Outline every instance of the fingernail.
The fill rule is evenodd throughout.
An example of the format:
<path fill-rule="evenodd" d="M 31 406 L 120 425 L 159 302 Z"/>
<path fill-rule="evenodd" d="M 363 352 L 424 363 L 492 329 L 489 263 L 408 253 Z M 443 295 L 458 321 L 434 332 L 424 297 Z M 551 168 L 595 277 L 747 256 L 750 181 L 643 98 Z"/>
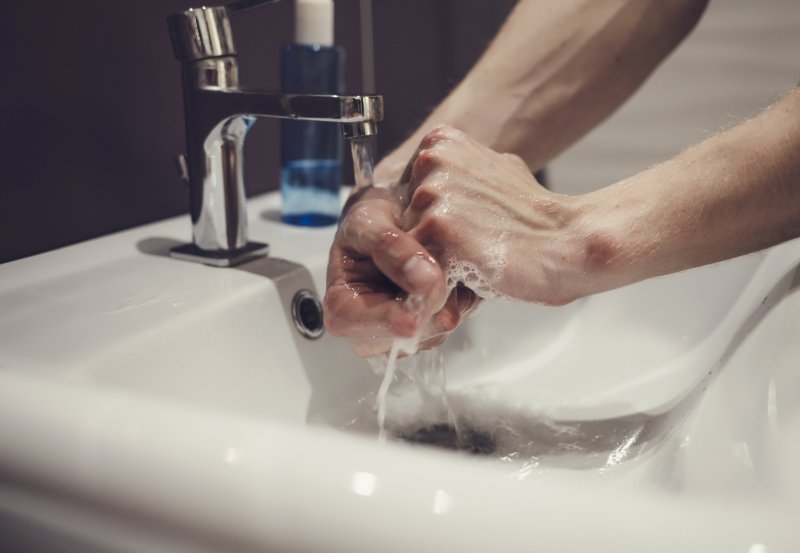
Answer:
<path fill-rule="evenodd" d="M 437 272 L 432 262 L 418 255 L 415 255 L 407 260 L 403 267 L 404 274 L 410 285 L 416 288 L 422 288 L 429 287 L 433 282 L 437 276 Z"/>

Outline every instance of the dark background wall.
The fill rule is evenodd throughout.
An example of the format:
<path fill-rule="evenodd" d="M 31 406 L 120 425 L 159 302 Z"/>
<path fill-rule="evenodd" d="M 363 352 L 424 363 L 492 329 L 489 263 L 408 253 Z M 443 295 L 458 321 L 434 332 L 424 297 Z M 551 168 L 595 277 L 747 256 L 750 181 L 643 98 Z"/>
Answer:
<path fill-rule="evenodd" d="M 5 54 L 0 75 L 0 263 L 187 212 L 189 198 L 172 161 L 183 149 L 184 139 L 179 64 L 173 57 L 165 22 L 165 16 L 198 4 L 188 0 L 136 0 L 126 3 L 91 0 L 16 2 L 6 2 L 0 22 L 0 47 Z M 376 91 L 385 97 L 386 119 L 379 132 L 381 153 L 397 144 L 458 81 L 479 56 L 514 2 L 510 0 L 373 0 Z M 292 39 L 293 5 L 287 1 L 235 16 L 232 23 L 240 58 L 241 83 L 248 87 L 278 89 L 278 45 Z M 248 134 L 245 171 L 249 196 L 276 188 L 279 162 L 279 124 L 263 119 Z M 336 0 L 336 38 L 348 54 L 347 77 L 348 92 L 365 92 L 362 86 L 358 0 Z"/>

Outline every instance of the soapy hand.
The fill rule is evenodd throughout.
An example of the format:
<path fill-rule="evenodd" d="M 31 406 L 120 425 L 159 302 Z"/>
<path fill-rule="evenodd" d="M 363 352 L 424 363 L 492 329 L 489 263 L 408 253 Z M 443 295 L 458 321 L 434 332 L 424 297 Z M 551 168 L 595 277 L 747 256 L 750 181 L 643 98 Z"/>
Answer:
<path fill-rule="evenodd" d="M 471 289 L 481 297 L 505 297 L 554 305 L 566 304 L 577 297 L 573 284 L 582 273 L 580 265 L 582 240 L 575 228 L 575 211 L 570 198 L 546 190 L 535 180 L 526 164 L 518 156 L 498 153 L 469 138 L 463 133 L 447 126 L 438 126 L 423 139 L 410 166 L 407 205 L 402 215 L 402 228 L 437 260 L 446 272 L 449 287 L 459 283 Z"/>
<path fill-rule="evenodd" d="M 373 356 L 389 351 L 394 337 L 407 338 L 420 335 L 420 348 L 429 348 L 439 344 L 458 323 L 461 314 L 474 306 L 476 298 L 462 290 L 447 294 L 444 272 L 430 253 L 400 227 L 402 204 L 398 195 L 390 189 L 368 187 L 356 192 L 345 207 L 341 223 L 330 252 L 325 300 L 325 325 L 332 334 L 347 338 L 358 356 Z M 409 296 L 416 298 L 411 302 L 406 301 Z"/>
<path fill-rule="evenodd" d="M 570 243 L 568 199 L 541 188 L 520 158 L 491 151 L 451 127 L 439 126 L 429 133 L 422 141 L 400 180 L 399 194 L 384 188 L 365 188 L 350 198 L 330 253 L 325 310 L 326 326 L 331 333 L 348 339 L 357 355 L 370 356 L 388 352 L 394 338 L 421 337 L 421 349 L 440 345 L 484 297 L 506 297 L 558 305 L 572 300 L 562 278 L 571 262 L 565 252 Z"/>

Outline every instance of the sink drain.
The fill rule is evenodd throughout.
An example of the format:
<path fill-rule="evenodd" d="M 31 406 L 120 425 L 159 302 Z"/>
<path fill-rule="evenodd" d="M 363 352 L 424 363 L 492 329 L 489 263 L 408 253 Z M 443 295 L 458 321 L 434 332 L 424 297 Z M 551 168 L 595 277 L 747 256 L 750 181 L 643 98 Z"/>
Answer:
<path fill-rule="evenodd" d="M 410 434 L 402 434 L 398 436 L 401 440 L 411 443 L 441 447 L 447 449 L 465 452 L 478 455 L 490 455 L 496 450 L 496 445 L 492 437 L 488 434 L 471 428 L 461 429 L 458 433 L 453 425 L 441 423 L 421 428 Z"/>
<path fill-rule="evenodd" d="M 324 331 L 323 312 L 321 303 L 311 291 L 307 290 L 300 290 L 295 295 L 292 301 L 292 316 L 296 327 L 303 336 L 310 339 L 315 339 L 320 337 Z"/>

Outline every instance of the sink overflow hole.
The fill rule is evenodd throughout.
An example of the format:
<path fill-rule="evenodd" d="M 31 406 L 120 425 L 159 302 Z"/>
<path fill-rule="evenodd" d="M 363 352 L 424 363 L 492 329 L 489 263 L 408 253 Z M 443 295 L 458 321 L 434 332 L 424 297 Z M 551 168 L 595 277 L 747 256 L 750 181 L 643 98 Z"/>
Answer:
<path fill-rule="evenodd" d="M 292 302 L 292 316 L 296 327 L 303 336 L 310 339 L 314 339 L 318 338 L 323 334 L 324 329 L 322 305 L 315 295 L 310 290 L 300 290 L 295 295 Z"/>

